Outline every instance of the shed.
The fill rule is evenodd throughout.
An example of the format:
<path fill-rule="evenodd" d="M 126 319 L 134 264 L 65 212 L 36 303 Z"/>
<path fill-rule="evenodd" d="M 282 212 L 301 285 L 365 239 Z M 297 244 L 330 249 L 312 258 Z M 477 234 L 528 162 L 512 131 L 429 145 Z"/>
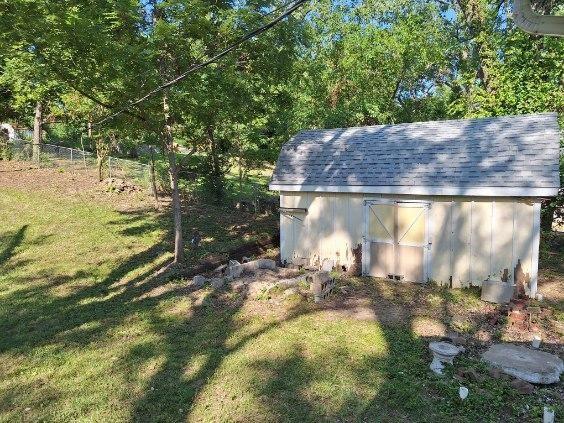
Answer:
<path fill-rule="evenodd" d="M 313 264 L 327 258 L 342 266 L 360 265 L 364 275 L 418 282 L 434 281 L 454 287 L 479 285 L 490 276 L 513 278 L 519 264 L 527 278 L 531 296 L 536 293 L 539 248 L 541 199 L 557 194 L 559 187 L 559 130 L 556 112 L 528 115 L 357 127 L 323 130 L 309 130 L 298 133 L 282 147 L 269 187 L 280 192 L 280 245 L 282 261 Z"/>

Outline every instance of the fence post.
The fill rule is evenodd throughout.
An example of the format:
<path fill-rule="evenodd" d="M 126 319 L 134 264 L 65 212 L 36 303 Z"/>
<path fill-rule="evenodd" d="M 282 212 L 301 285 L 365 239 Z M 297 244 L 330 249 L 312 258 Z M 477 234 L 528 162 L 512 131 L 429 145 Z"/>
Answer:
<path fill-rule="evenodd" d="M 71 165 L 73 161 L 73 149 L 71 147 L 70 151 L 70 153 Z"/>
<path fill-rule="evenodd" d="M 109 174 L 109 178 L 112 178 L 111 160 L 111 156 L 108 156 L 108 166 Z"/>
<path fill-rule="evenodd" d="M 82 149 L 82 153 L 83 161 L 85 169 L 87 169 L 86 158 L 86 157 L 83 140 L 83 135 L 81 132 L 80 139 Z"/>

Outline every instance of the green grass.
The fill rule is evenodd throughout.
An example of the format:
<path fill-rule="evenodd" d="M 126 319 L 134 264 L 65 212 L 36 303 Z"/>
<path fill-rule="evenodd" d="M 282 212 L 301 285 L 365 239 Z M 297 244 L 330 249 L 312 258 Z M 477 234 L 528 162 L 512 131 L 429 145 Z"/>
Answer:
<path fill-rule="evenodd" d="M 264 301 L 260 312 L 246 307 L 244 293 L 200 291 L 191 295 L 182 279 L 167 283 L 149 275 L 169 259 L 166 225 L 161 217 L 151 212 L 118 212 L 109 207 L 71 199 L 0 188 L 0 421 L 286 421 L 305 422 L 336 421 L 521 421 L 540 418 L 543 409 L 538 397 L 554 395 L 547 391 L 534 396 L 521 396 L 504 381 L 488 378 L 467 384 L 471 396 L 463 403 L 458 399 L 459 382 L 450 376 L 439 380 L 428 371 L 429 358 L 425 340 L 415 335 L 407 324 L 388 326 L 372 321 L 336 318 L 307 304 L 290 308 L 284 317 L 269 311 L 269 303 Z M 474 303 L 475 293 L 455 293 L 452 301 Z M 475 360 L 464 359 L 464 365 L 486 375 L 486 370 Z M 221 209 L 210 209 L 209 214 L 219 219 Z"/>

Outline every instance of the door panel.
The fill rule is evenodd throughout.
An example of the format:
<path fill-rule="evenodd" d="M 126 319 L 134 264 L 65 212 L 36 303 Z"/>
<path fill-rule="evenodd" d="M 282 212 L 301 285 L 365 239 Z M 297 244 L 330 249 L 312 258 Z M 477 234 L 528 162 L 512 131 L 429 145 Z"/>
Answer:
<path fill-rule="evenodd" d="M 371 256 L 369 274 L 376 277 L 387 278 L 389 274 L 393 274 L 394 264 L 394 248 L 393 244 L 389 244 L 374 242 L 370 243 L 370 254 Z"/>
<path fill-rule="evenodd" d="M 397 249 L 398 251 L 398 268 L 396 273 L 403 276 L 405 281 L 420 282 L 424 281 L 424 276 L 423 272 L 424 268 L 424 251 L 422 247 L 399 245 Z"/>
<path fill-rule="evenodd" d="M 399 238 L 397 242 L 407 244 L 416 244 L 423 245 L 425 240 L 425 211 L 424 207 L 406 207 L 398 206 L 398 234 Z"/>
<path fill-rule="evenodd" d="M 388 277 L 388 275 L 401 276 L 402 280 L 408 281 L 421 282 L 425 280 L 425 262 L 427 243 L 427 230 L 426 226 L 428 206 L 422 203 L 410 203 L 393 202 L 384 204 L 368 203 L 366 208 L 367 218 L 366 233 L 367 251 L 369 256 L 368 275 L 379 277 Z"/>
<path fill-rule="evenodd" d="M 394 205 L 376 204 L 373 205 L 369 205 L 369 238 L 372 240 L 381 240 L 391 242 L 393 242 L 394 224 Z"/>

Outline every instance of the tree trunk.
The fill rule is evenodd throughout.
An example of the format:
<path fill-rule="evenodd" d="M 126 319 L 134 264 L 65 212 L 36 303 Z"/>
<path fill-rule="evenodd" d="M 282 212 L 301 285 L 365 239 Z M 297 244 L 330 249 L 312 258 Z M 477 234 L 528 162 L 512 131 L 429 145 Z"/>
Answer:
<path fill-rule="evenodd" d="M 34 125 L 33 140 L 33 148 L 32 150 L 33 160 L 39 163 L 40 157 L 40 145 L 42 141 L 42 105 L 40 101 L 37 101 L 35 109 Z"/>
<path fill-rule="evenodd" d="M 103 159 L 104 158 L 99 155 L 97 157 L 97 169 L 99 183 L 103 181 L 102 169 Z"/>
<path fill-rule="evenodd" d="M 239 138 L 239 135 L 237 135 L 237 139 L 238 165 L 238 176 L 239 190 L 241 194 L 242 192 L 243 178 L 243 157 L 242 144 Z"/>
<path fill-rule="evenodd" d="M 556 208 L 553 203 L 554 199 L 551 199 L 543 202 L 541 212 L 541 222 L 540 226 L 543 231 L 551 231 L 554 219 L 554 216 Z"/>
<path fill-rule="evenodd" d="M 174 246 L 174 263 L 179 264 L 183 262 L 183 244 L 180 197 L 178 183 L 178 170 L 176 160 L 176 154 L 174 150 L 172 130 L 172 123 L 170 114 L 167 94 L 163 94 L 163 109 L 165 122 L 163 130 L 165 150 L 167 152 L 169 164 L 169 173 L 172 192 L 172 207 L 174 226 L 174 233 L 175 237 Z"/>
<path fill-rule="evenodd" d="M 219 201 L 223 196 L 223 183 L 222 176 L 223 178 L 219 155 L 219 151 L 217 143 L 214 134 L 214 129 L 212 126 L 208 126 L 206 130 L 210 144 L 210 152 L 212 161 L 211 164 L 212 165 L 211 176 L 213 184 L 214 194 Z"/>
<path fill-rule="evenodd" d="M 151 145 L 150 150 L 151 154 L 150 155 L 150 178 L 152 193 L 154 197 L 156 209 L 158 210 L 159 208 L 159 201 L 157 188 L 156 181 L 155 172 L 154 151 L 153 147 Z"/>

